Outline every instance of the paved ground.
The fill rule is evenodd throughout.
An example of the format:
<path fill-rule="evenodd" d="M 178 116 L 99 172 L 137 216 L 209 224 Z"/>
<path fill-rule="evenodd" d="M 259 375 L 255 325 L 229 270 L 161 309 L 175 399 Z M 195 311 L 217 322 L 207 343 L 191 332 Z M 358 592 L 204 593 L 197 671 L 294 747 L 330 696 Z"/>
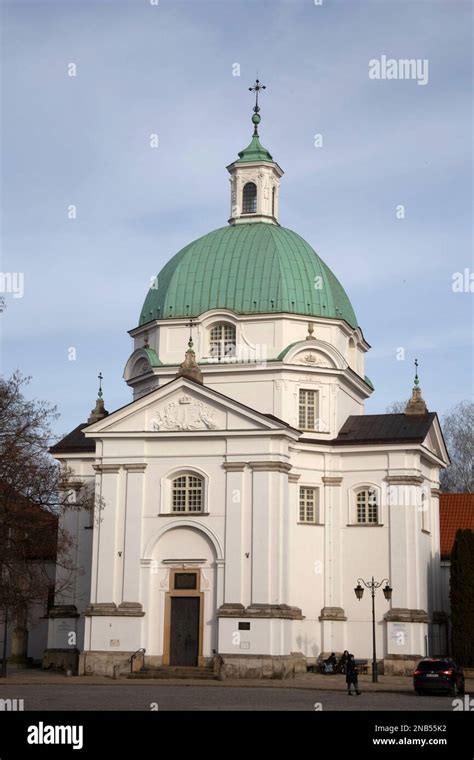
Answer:
<path fill-rule="evenodd" d="M 249 688 L 241 687 L 211 688 L 207 686 L 154 684 L 141 684 L 122 684 L 119 689 L 115 684 L 86 686 L 82 685 L 0 685 L 0 699 L 24 699 L 24 710 L 115 710 L 138 711 L 157 709 L 161 711 L 177 710 L 181 711 L 272 710 L 297 711 L 334 710 L 354 710 L 371 711 L 375 710 L 452 711 L 452 698 L 443 696 L 417 697 L 411 694 L 399 693 L 363 693 L 360 697 L 348 696 L 345 692 L 332 690 L 328 691 L 286 688 Z"/>
<path fill-rule="evenodd" d="M 98 676 L 67 677 L 64 673 L 45 670 L 38 668 L 26 669 L 9 666 L 7 679 L 0 678 L 0 686 L 9 684 L 80 685 L 99 685 L 118 686 L 127 685 L 139 687 L 154 684 L 163 685 L 225 687 L 307 689 L 345 691 L 345 677 L 341 675 L 326 675 L 307 673 L 293 679 L 281 680 L 243 680 L 212 681 L 170 679 L 164 680 L 151 679 L 131 681 L 124 677 L 119 680 Z M 411 695 L 413 691 L 412 678 L 404 676 L 379 676 L 378 684 L 373 684 L 370 675 L 363 675 L 358 678 L 363 692 L 404 692 Z M 466 692 L 474 694 L 474 678 L 466 670 Z"/>
<path fill-rule="evenodd" d="M 230 710 L 266 710 L 303 711 L 326 710 L 453 711 L 452 698 L 447 696 L 416 697 L 413 692 L 412 679 L 408 677 L 380 676 L 379 683 L 373 685 L 370 676 L 360 676 L 361 696 L 347 696 L 344 676 L 336 675 L 305 674 L 297 678 L 283 681 L 234 681 L 130 680 L 123 678 L 117 680 L 101 677 L 68 677 L 63 674 L 37 669 L 10 669 L 7 679 L 0 679 L 0 699 L 24 699 L 24 710 L 128 710 L 137 711 L 157 709 L 161 711 Z M 466 694 L 474 694 L 474 680 L 470 679 L 466 681 Z"/>
<path fill-rule="evenodd" d="M 373 684 L 360 684 L 364 690 L 361 696 L 347 696 L 343 682 L 337 685 L 335 677 L 330 679 L 330 688 L 315 688 L 311 681 L 295 687 L 295 682 L 272 682 L 268 685 L 236 685 L 225 682 L 181 682 L 109 680 L 105 683 L 91 683 L 91 679 L 66 679 L 57 676 L 48 683 L 21 683 L 19 679 L 8 679 L 9 683 L 0 680 L 0 699 L 24 699 L 24 711 L 39 710 L 105 710 L 145 711 L 157 709 L 161 711 L 244 710 L 273 710 L 296 711 L 335 710 L 368 711 L 381 710 L 396 711 L 400 710 L 417 711 L 453 711 L 452 698 L 447 696 L 416 697 L 406 683 L 389 691 L 386 683 L 383 691 L 376 692 L 365 689 Z"/>

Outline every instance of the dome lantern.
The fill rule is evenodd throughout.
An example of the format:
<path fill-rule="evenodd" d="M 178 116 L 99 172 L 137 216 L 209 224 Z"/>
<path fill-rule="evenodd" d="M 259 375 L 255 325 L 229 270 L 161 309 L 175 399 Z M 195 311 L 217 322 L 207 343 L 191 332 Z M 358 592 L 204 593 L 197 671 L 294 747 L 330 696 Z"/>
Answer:
<path fill-rule="evenodd" d="M 274 160 L 268 150 L 261 145 L 259 138 L 258 127 L 261 121 L 258 99 L 259 92 L 267 88 L 257 80 L 249 90 L 255 93 L 256 101 L 253 109 L 252 122 L 254 129 L 250 144 L 243 150 L 239 152 L 239 158 L 227 167 L 230 174 L 231 192 L 231 212 L 229 224 L 233 225 L 241 223 L 264 222 L 278 225 L 278 195 L 280 180 L 284 172 Z"/>

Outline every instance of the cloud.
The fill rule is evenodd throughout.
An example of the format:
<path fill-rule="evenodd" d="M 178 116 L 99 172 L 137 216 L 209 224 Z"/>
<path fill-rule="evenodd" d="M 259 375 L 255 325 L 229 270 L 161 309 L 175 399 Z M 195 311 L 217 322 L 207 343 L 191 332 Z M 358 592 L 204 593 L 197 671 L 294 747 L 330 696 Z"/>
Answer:
<path fill-rule="evenodd" d="M 230 204 L 226 166 L 250 140 L 251 99 L 247 90 L 257 71 L 268 86 L 262 101 L 261 139 L 286 171 L 281 188 L 281 221 L 310 242 L 346 287 L 365 333 L 372 345 L 378 398 L 406 395 L 406 378 L 396 374 L 382 352 L 411 336 L 410 349 L 438 355 L 432 382 L 439 384 L 439 366 L 443 365 L 443 385 L 438 397 L 465 396 L 471 362 L 462 347 L 469 338 L 471 299 L 450 292 L 451 272 L 470 264 L 472 192 L 469 166 L 471 122 L 467 92 L 471 91 L 469 4 L 432 3 L 326 2 L 320 7 L 311 3 L 250 0 L 142 3 L 104 0 L 4 2 L 3 103 L 3 270 L 25 272 L 25 299 L 9 299 L 2 317 L 3 370 L 9 372 L 18 366 L 35 377 L 31 392 L 56 401 L 63 415 L 59 429 L 73 428 L 93 404 L 98 369 L 106 375 L 109 407 L 130 400 L 121 372 L 132 346 L 126 331 L 135 326 L 150 280 L 176 251 L 200 235 L 226 224 Z M 382 55 L 429 58 L 430 80 L 426 88 L 409 81 L 375 82 L 368 79 L 368 60 Z M 80 346 L 77 363 L 67 362 L 67 346 Z M 395 206 L 406 205 L 406 219 L 395 220 Z M 66 213 L 71 203 L 77 207 L 77 219 L 69 220 Z M 316 132 L 323 134 L 324 148 L 313 147 Z M 77 64 L 77 77 L 66 76 L 69 62 Z M 150 148 L 150 134 L 159 134 L 159 149 Z M 232 63 L 241 65 L 241 77 L 232 77 Z M 395 378 L 404 388 L 395 394 Z"/>

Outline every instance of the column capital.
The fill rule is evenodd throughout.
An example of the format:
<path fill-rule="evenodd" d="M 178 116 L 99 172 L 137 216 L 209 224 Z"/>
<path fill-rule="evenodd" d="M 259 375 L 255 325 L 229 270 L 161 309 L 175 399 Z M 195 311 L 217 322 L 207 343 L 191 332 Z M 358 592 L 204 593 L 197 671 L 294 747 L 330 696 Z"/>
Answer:
<path fill-rule="evenodd" d="M 428 623 L 428 616 L 426 611 L 419 609 L 397 608 L 393 608 L 386 612 L 383 617 L 388 622 L 417 622 Z"/>
<path fill-rule="evenodd" d="M 388 484 L 397 485 L 421 485 L 425 480 L 424 476 L 412 475 L 387 475 L 384 479 Z"/>
<path fill-rule="evenodd" d="M 107 473 L 118 473 L 122 466 L 123 465 L 117 464 L 93 464 L 93 468 L 96 472 L 100 472 L 104 474 Z"/>
<path fill-rule="evenodd" d="M 148 464 L 144 463 L 132 463 L 130 464 L 124 464 L 123 466 L 126 471 L 143 473 L 146 469 Z"/>
<path fill-rule="evenodd" d="M 343 481 L 343 477 L 341 476 L 323 476 L 321 481 L 325 484 L 323 485 L 341 486 L 341 485 Z"/>
<path fill-rule="evenodd" d="M 229 462 L 224 462 L 222 466 L 227 471 L 235 472 L 244 471 L 248 463 L 246 462 L 233 461 Z"/>
<path fill-rule="evenodd" d="M 96 616 L 105 617 L 143 617 L 145 613 L 142 608 L 141 603 L 135 602 L 126 602 L 122 603 L 117 606 L 114 602 L 103 602 L 101 603 L 92 603 L 88 605 L 84 614 L 87 617 L 92 617 Z"/>
<path fill-rule="evenodd" d="M 329 620 L 332 621 L 346 621 L 347 617 L 343 608 L 339 607 L 325 607 L 321 609 L 320 615 L 318 618 L 319 621 Z"/>
<path fill-rule="evenodd" d="M 221 618 L 225 617 L 230 618 L 266 618 L 289 619 L 293 620 L 300 619 L 304 619 L 301 608 L 284 604 L 265 604 L 254 603 L 246 607 L 240 603 L 227 603 L 220 606 L 217 611 L 217 617 Z"/>
<path fill-rule="evenodd" d="M 285 462 L 277 461 L 261 461 L 259 462 L 249 462 L 248 464 L 250 468 L 254 471 L 261 471 L 270 472 L 272 471 L 284 473 L 289 473 L 293 466 Z"/>

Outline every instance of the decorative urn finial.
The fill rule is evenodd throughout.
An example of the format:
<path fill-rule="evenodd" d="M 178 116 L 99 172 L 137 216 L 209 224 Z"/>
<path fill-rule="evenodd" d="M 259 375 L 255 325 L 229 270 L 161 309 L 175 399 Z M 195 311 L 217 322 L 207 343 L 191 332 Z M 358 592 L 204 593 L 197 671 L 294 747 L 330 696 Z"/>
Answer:
<path fill-rule="evenodd" d="M 102 384 L 103 377 L 101 371 L 98 376 L 99 382 L 99 386 L 98 395 L 95 406 L 88 418 L 88 423 L 91 424 L 100 420 L 108 416 L 109 412 L 105 409 L 103 397 Z"/>
<path fill-rule="evenodd" d="M 421 388 L 419 387 L 418 368 L 418 361 L 416 358 L 414 362 L 415 366 L 415 373 L 414 384 L 411 397 L 407 403 L 405 410 L 405 414 L 410 415 L 422 415 L 427 413 L 428 409 L 421 393 Z"/>
<path fill-rule="evenodd" d="M 203 384 L 203 378 L 202 373 L 196 361 L 196 357 L 193 346 L 192 333 L 193 324 L 194 320 L 191 318 L 188 324 L 190 328 L 190 335 L 184 361 L 180 365 L 176 377 L 185 377 L 201 384 Z"/>

